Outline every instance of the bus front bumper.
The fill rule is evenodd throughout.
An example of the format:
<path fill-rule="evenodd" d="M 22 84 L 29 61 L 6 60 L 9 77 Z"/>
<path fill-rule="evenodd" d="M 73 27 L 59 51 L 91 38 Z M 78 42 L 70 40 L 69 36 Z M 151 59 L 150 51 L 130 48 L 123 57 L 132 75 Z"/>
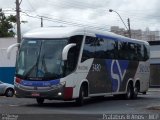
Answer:
<path fill-rule="evenodd" d="M 50 88 L 36 87 L 30 88 L 32 87 L 28 88 L 26 86 L 22 86 L 18 85 L 20 86 L 15 86 L 15 93 L 16 97 L 23 98 L 38 98 L 51 99 L 49 100 L 56 99 L 60 99 L 58 100 L 64 99 L 65 85 L 59 85 L 58 87 L 52 88 Z"/>

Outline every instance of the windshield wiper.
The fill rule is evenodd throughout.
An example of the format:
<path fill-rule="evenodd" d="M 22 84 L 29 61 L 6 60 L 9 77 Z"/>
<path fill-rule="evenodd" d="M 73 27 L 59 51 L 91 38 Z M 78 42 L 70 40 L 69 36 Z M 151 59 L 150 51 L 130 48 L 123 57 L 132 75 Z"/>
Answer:
<path fill-rule="evenodd" d="M 28 78 L 28 77 L 36 66 L 37 66 L 37 60 L 36 63 L 28 70 L 24 76 L 25 79 Z"/>

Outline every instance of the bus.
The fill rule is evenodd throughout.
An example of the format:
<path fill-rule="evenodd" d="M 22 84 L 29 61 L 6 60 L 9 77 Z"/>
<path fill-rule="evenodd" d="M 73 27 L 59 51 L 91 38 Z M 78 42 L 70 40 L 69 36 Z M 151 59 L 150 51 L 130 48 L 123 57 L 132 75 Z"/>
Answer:
<path fill-rule="evenodd" d="M 116 96 L 120 95 L 127 99 L 137 98 L 138 93 L 146 93 L 148 89 L 149 85 L 149 78 L 150 70 L 149 55 L 150 57 L 149 49 L 149 45 L 146 41 L 132 39 L 104 31 L 90 29 L 86 28 L 70 27 L 54 27 L 52 28 L 41 28 L 32 30 L 24 35 L 22 41 L 19 46 L 19 50 L 17 56 L 15 77 L 14 84 L 17 97 L 24 98 L 35 98 L 38 104 L 43 104 L 45 99 L 54 100 L 74 100 L 79 105 L 83 105 L 84 99 L 95 96 L 106 96 L 111 95 Z M 19 44 L 11 45 L 8 51 L 9 51 Z"/>

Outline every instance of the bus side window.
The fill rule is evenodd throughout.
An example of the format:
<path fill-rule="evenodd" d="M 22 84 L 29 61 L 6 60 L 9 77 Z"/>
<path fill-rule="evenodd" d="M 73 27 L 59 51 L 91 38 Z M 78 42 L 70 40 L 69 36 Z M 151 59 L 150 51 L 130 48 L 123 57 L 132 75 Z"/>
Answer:
<path fill-rule="evenodd" d="M 129 58 L 128 52 L 129 54 L 128 49 L 128 43 L 126 42 L 119 41 L 118 44 L 118 59 L 121 59 L 128 60 Z"/>
<path fill-rule="evenodd" d="M 128 45 L 129 48 L 128 49 L 130 58 L 129 56 L 129 60 L 134 60 L 135 61 L 139 59 L 138 57 L 137 44 L 133 43 L 128 43 L 129 47 Z"/>
<path fill-rule="evenodd" d="M 116 41 L 109 39 L 107 41 L 107 50 L 106 55 L 107 53 L 107 58 L 112 59 L 116 59 L 117 57 L 117 49 L 118 51 L 117 42 Z"/>
<path fill-rule="evenodd" d="M 95 53 L 96 43 L 96 38 L 94 37 L 87 36 L 85 42 L 83 50 L 81 62 L 82 62 L 88 59 L 93 58 L 95 57 Z"/>
<path fill-rule="evenodd" d="M 104 38 L 103 39 L 101 38 L 97 38 L 96 43 L 96 49 L 95 54 L 95 58 L 100 59 L 106 59 L 112 56 L 112 59 L 114 57 L 114 53 L 112 53 L 108 51 L 108 46 L 107 48 L 108 44 L 108 40 Z M 113 46 L 111 47 L 114 47 L 114 43 Z"/>
<path fill-rule="evenodd" d="M 69 43 L 76 43 L 76 46 L 70 49 L 68 53 L 68 58 L 66 64 L 66 75 L 67 75 L 74 71 L 76 68 L 78 61 L 80 50 L 83 38 L 83 36 L 81 35 L 75 35 L 77 36 L 72 36 L 69 41 Z"/>
<path fill-rule="evenodd" d="M 142 59 L 143 61 L 143 54 L 141 48 L 142 50 L 142 45 L 140 44 L 136 44 L 137 52 L 137 59 L 141 61 Z"/>
<path fill-rule="evenodd" d="M 146 47 L 148 46 L 143 45 L 144 49 L 144 61 L 148 60 L 149 58 L 149 48 Z"/>

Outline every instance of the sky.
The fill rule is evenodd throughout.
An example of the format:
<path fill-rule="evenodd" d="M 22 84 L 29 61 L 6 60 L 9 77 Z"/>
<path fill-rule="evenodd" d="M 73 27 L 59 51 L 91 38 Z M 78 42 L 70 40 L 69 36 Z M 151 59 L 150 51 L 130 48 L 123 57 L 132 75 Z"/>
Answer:
<path fill-rule="evenodd" d="M 126 29 L 123 23 L 118 15 L 119 14 L 123 20 L 126 26 L 127 26 L 127 21 L 128 17 L 130 19 L 131 29 L 139 29 L 146 30 L 147 27 L 151 30 L 159 30 L 160 24 L 160 9 L 159 4 L 160 6 L 160 0 L 22 0 L 21 5 L 20 3 L 21 13 L 21 21 L 26 21 L 26 23 L 21 23 L 22 34 L 30 30 L 41 26 L 41 16 L 43 19 L 43 25 L 44 27 L 63 26 L 74 26 L 89 27 L 93 29 L 100 29 L 109 31 L 111 26 L 118 26 L 122 28 Z M 15 0 L 0 0 L 0 8 L 2 8 L 6 14 L 7 15 L 16 13 L 14 11 L 16 6 L 15 4 Z M 109 9 L 112 9 L 117 12 L 109 12 Z M 16 30 L 16 26 L 15 24 L 15 28 Z"/>

